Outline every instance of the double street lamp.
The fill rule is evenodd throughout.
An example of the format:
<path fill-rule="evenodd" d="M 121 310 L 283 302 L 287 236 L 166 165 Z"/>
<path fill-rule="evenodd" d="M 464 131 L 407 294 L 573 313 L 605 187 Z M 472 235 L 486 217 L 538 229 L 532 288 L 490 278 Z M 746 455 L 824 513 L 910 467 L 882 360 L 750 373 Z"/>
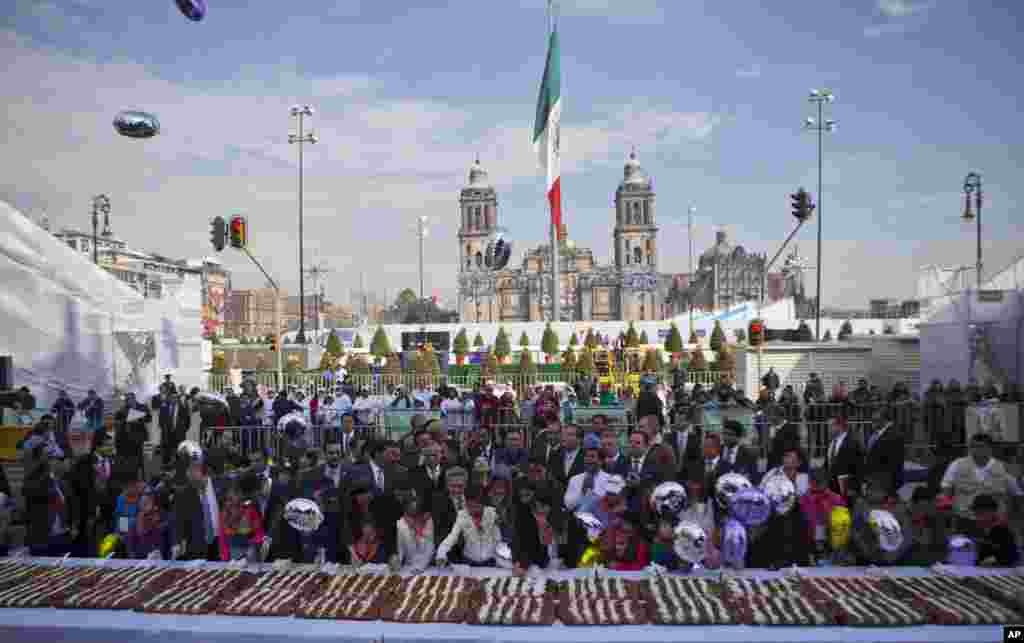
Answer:
<path fill-rule="evenodd" d="M 824 132 L 834 132 L 836 121 L 823 118 L 823 109 L 825 104 L 834 102 L 835 98 L 833 93 L 829 90 L 812 89 L 807 100 L 817 106 L 817 117 L 809 117 L 805 119 L 804 129 L 817 133 L 818 148 L 818 158 L 817 249 L 818 258 L 816 267 L 815 334 L 816 342 L 821 340 L 821 318 L 822 250 L 822 214 L 821 210 L 822 196 L 822 145 Z"/>
<path fill-rule="evenodd" d="M 94 264 L 98 264 L 98 239 L 99 215 L 103 213 L 104 219 L 104 236 L 110 235 L 109 216 L 111 208 L 111 203 L 109 197 L 104 194 L 96 195 L 92 200 L 92 227 L 93 231 L 92 240 L 92 251 Z"/>
<path fill-rule="evenodd" d="M 290 133 L 288 138 L 289 144 L 298 144 L 299 154 L 298 194 L 299 214 L 299 225 L 298 229 L 299 243 L 300 308 L 300 325 L 296 340 L 297 344 L 306 344 L 305 327 L 304 268 L 303 210 L 303 145 L 307 143 L 314 144 L 319 140 L 312 131 L 306 133 L 304 129 L 304 118 L 311 118 L 314 112 L 312 107 L 308 105 L 297 105 L 290 108 L 291 117 L 297 119 L 297 133 Z"/>
<path fill-rule="evenodd" d="M 983 199 L 981 174 L 971 171 L 965 178 L 963 187 L 964 191 L 965 202 L 962 220 L 968 222 L 976 219 L 977 239 L 976 280 L 978 291 L 982 289 L 982 222 L 981 218 Z M 974 209 L 972 212 L 972 195 L 974 199 Z"/>

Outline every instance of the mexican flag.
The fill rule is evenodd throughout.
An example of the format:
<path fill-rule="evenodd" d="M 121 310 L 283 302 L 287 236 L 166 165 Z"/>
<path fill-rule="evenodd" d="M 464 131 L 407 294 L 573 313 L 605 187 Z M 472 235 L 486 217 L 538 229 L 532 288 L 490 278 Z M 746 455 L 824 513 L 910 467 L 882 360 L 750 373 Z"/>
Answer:
<path fill-rule="evenodd" d="M 551 222 L 555 227 L 556 238 L 560 234 L 561 224 L 560 191 L 560 119 L 561 111 L 560 88 L 560 60 L 557 28 L 550 33 L 549 45 L 543 78 L 538 99 L 533 137 L 534 146 L 538 153 L 542 169 L 546 172 L 547 184 L 547 194 L 551 215 Z"/>

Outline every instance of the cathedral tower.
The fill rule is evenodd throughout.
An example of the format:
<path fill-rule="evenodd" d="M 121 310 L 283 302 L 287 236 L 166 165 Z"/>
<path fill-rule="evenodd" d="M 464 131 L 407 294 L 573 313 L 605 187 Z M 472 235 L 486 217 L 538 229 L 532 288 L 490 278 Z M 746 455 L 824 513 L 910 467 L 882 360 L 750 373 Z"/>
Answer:
<path fill-rule="evenodd" d="M 655 213 L 655 196 L 652 179 L 646 176 L 637 159 L 634 151 L 629 156 L 624 168 L 624 177 L 615 194 L 615 226 L 613 232 L 613 242 L 615 267 L 620 271 L 656 273 L 658 267 L 656 242 L 657 232 Z"/>
<path fill-rule="evenodd" d="M 458 231 L 459 255 L 459 298 L 458 305 L 462 321 L 492 321 L 497 318 L 498 312 L 495 280 L 485 264 L 485 257 L 488 246 L 497 236 L 497 198 L 495 189 L 490 185 L 488 174 L 477 159 L 469 170 L 468 183 L 461 191 L 459 199 L 460 225 Z"/>

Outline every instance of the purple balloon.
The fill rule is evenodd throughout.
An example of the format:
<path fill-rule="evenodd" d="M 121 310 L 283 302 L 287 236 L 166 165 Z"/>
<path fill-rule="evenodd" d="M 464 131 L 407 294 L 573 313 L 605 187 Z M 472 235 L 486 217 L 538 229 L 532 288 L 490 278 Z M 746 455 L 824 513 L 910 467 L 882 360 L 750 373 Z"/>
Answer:
<path fill-rule="evenodd" d="M 738 521 L 730 517 L 726 522 L 723 530 L 721 554 L 721 560 L 724 565 L 733 569 L 744 569 L 747 550 L 747 529 Z"/>
<path fill-rule="evenodd" d="M 746 527 L 751 527 L 760 525 L 767 521 L 772 511 L 772 505 L 766 494 L 758 488 L 750 487 L 739 490 L 733 496 L 730 503 L 730 516 Z"/>
<path fill-rule="evenodd" d="M 175 0 L 176 5 L 184 16 L 190 20 L 197 22 L 201 21 L 204 17 L 206 13 L 206 4 L 205 0 Z"/>

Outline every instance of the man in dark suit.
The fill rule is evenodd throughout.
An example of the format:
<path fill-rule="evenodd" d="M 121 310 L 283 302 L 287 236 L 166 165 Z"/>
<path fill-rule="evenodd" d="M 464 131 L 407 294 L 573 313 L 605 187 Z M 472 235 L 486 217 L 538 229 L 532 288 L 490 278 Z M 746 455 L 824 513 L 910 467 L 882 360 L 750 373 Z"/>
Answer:
<path fill-rule="evenodd" d="M 493 477 L 511 480 L 527 474 L 529 455 L 528 451 L 524 448 L 524 436 L 521 430 L 511 428 L 505 435 L 505 446 L 496 450 L 493 459 Z"/>
<path fill-rule="evenodd" d="M 530 453 L 531 457 L 540 456 L 546 463 L 558 449 L 560 445 L 562 430 L 561 424 L 557 417 L 553 417 L 548 420 L 543 431 L 537 434 L 530 447 Z"/>
<path fill-rule="evenodd" d="M 629 473 L 630 464 L 627 457 L 622 451 L 620 447 L 620 439 L 619 432 L 615 428 L 605 426 L 600 434 L 603 464 L 603 469 L 611 475 L 618 475 L 625 479 Z"/>
<path fill-rule="evenodd" d="M 148 427 L 152 417 L 149 409 L 138 401 L 133 393 L 127 393 L 124 405 L 114 416 L 115 436 L 116 447 L 119 459 L 124 461 L 137 471 L 141 470 L 143 465 L 143 447 L 148 438 Z M 133 413 L 140 413 L 143 415 L 135 420 L 130 419 Z"/>
<path fill-rule="evenodd" d="M 448 468 L 441 463 L 442 446 L 432 441 L 423 450 L 424 464 L 411 470 L 409 474 L 410 484 L 424 501 L 424 507 L 427 512 L 431 511 L 431 506 L 435 496 L 445 490 L 446 481 L 445 474 Z"/>
<path fill-rule="evenodd" d="M 468 479 L 468 472 L 463 467 L 452 467 L 447 470 L 445 476 L 445 489 L 435 493 L 431 503 L 431 513 L 434 526 L 435 542 L 439 543 L 449 535 L 455 523 L 459 511 L 465 508 L 465 492 Z M 453 551 L 461 557 L 461 542 Z M 457 556 L 453 555 L 451 559 L 458 560 Z"/>
<path fill-rule="evenodd" d="M 724 421 L 722 438 L 723 442 L 722 456 L 729 465 L 730 469 L 745 476 L 753 483 L 757 483 L 758 471 L 757 454 L 751 449 L 741 444 L 745 429 L 741 423 L 735 420 L 730 419 Z"/>
<path fill-rule="evenodd" d="M 401 456 L 401 451 L 397 442 L 386 440 L 376 442 L 370 449 L 370 460 L 365 464 L 357 464 L 350 469 L 352 478 L 370 486 L 375 496 L 384 493 L 389 487 L 390 478 L 398 471 L 397 467 Z"/>
<path fill-rule="evenodd" d="M 881 473 L 890 484 L 890 488 L 886 490 L 889 495 L 895 496 L 897 491 L 902 484 L 905 454 L 905 438 L 901 430 L 893 424 L 889 407 L 881 407 L 876 411 L 874 419 L 875 429 L 867 439 L 865 454 L 861 476 L 864 480 Z"/>
<path fill-rule="evenodd" d="M 650 444 L 648 433 L 636 428 L 629 434 L 629 442 L 626 481 L 639 481 L 650 487 L 675 478 L 675 467 L 674 460 L 670 457 L 666 457 L 665 445 Z"/>
<path fill-rule="evenodd" d="M 219 537 L 221 537 L 219 528 L 220 518 L 216 492 L 205 462 L 195 461 L 190 463 L 186 472 L 187 484 L 175 493 L 174 507 L 175 523 L 175 537 L 179 543 L 173 549 L 178 559 L 220 561 Z"/>
<path fill-rule="evenodd" d="M 730 464 L 722 455 L 722 437 L 716 433 L 706 433 L 703 442 L 703 476 L 705 493 L 709 500 L 709 505 L 715 513 L 716 521 L 720 521 L 724 517 L 719 510 L 715 501 L 717 480 L 723 475 L 732 471 Z"/>
<path fill-rule="evenodd" d="M 700 465 L 702 451 L 703 431 L 689 422 L 684 422 L 674 427 L 672 431 L 665 435 L 664 442 L 673 449 L 677 466 L 678 480 L 685 482 L 688 478 L 688 471 L 694 467 Z"/>
<path fill-rule="evenodd" d="M 581 432 L 576 425 L 569 424 L 562 427 L 561 434 L 561 447 L 549 456 L 548 463 L 549 476 L 560 483 L 564 489 L 570 478 L 584 472 L 583 457 L 583 452 L 580 448 Z"/>
<path fill-rule="evenodd" d="M 836 416 L 831 422 L 832 440 L 829 446 L 827 457 L 827 466 L 831 489 L 845 498 L 851 495 L 856 495 L 859 488 L 860 470 L 863 465 L 863 451 L 856 436 L 849 433 L 847 419 L 842 416 Z"/>
<path fill-rule="evenodd" d="M 183 402 L 176 392 L 166 391 L 153 400 L 154 409 L 158 411 L 158 422 L 161 433 L 161 449 L 165 466 L 172 463 L 178 446 L 186 434 L 190 425 L 191 416 L 189 405 Z"/>

